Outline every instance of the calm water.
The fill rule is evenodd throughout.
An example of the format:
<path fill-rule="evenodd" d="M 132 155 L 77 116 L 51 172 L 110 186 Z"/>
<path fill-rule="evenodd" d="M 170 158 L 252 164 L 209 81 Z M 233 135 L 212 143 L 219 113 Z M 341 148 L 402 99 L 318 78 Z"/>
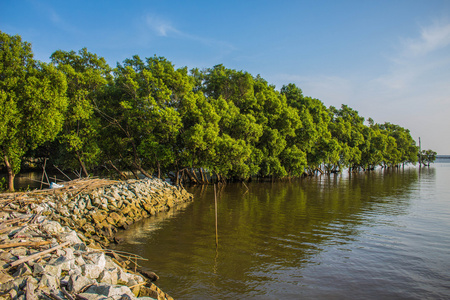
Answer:
<path fill-rule="evenodd" d="M 318 177 L 289 182 L 259 183 L 241 184 L 229 184 L 218 189 L 218 216 L 219 246 L 215 244 L 214 190 L 212 186 L 190 189 L 195 195 L 195 202 L 168 214 L 136 224 L 121 235 L 126 240 L 118 249 L 136 253 L 150 260 L 142 264 L 159 275 L 161 279 L 155 283 L 176 299 L 450 299 L 450 163 L 437 162 L 429 168 L 412 167 L 389 172 L 377 171 L 365 174 L 351 175 L 346 174 Z"/>

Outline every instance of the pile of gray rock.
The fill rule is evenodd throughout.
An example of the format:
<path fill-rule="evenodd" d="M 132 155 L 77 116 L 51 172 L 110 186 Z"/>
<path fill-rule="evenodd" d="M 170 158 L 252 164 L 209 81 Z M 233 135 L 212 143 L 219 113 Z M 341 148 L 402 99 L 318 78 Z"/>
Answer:
<path fill-rule="evenodd" d="M 172 208 L 178 204 L 194 200 L 193 196 L 181 187 L 176 187 L 162 180 L 154 178 L 140 180 L 116 181 L 112 183 L 108 180 L 104 185 L 105 180 L 92 180 L 85 183 L 82 188 L 66 189 L 63 193 L 56 190 L 52 193 L 48 193 L 41 195 L 30 194 L 28 199 L 22 197 L 22 202 L 11 203 L 8 207 L 26 213 L 41 213 L 45 215 L 49 215 L 51 219 L 82 233 L 87 238 L 86 243 L 97 242 L 104 246 L 114 241 L 114 233 L 121 229 L 125 229 L 130 225 L 144 218 Z M 39 201 L 29 201 L 30 199 Z"/>
<path fill-rule="evenodd" d="M 121 260 L 120 255 L 103 247 L 114 240 L 114 233 L 121 228 L 125 228 L 141 219 L 169 209 L 180 203 L 191 201 L 193 197 L 182 188 L 175 187 L 161 180 L 155 179 L 145 179 L 99 184 L 93 181 L 74 188 L 43 193 L 29 193 L 0 198 L 0 300 L 9 299 L 32 300 L 36 299 L 69 300 L 89 300 L 112 299 L 128 300 L 173 299 L 151 282 L 155 278 L 130 267 L 130 261 Z"/>
<path fill-rule="evenodd" d="M 119 261 L 108 255 L 108 250 L 92 248 L 86 245 L 80 238 L 77 232 L 55 221 L 50 220 L 45 216 L 23 214 L 3 211 L 0 216 L 0 299 L 18 299 L 22 300 L 41 299 L 49 299 L 58 300 L 63 299 L 94 300 L 107 299 L 172 299 L 145 277 L 140 274 L 124 268 Z"/>

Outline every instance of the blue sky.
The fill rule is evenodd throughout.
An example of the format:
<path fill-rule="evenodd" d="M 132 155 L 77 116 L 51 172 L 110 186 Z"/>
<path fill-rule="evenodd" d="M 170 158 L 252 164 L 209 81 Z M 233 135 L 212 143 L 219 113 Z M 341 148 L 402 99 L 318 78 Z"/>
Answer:
<path fill-rule="evenodd" d="M 143 58 L 156 55 L 165 57 L 177 67 L 206 68 L 222 63 L 229 68 L 247 71 L 255 76 L 259 74 L 278 89 L 284 84 L 294 83 L 303 90 L 304 95 L 321 99 L 327 106 L 347 104 L 366 118 L 372 117 L 378 124 L 387 121 L 410 129 L 414 139 L 422 138 L 422 148 L 430 148 L 441 154 L 450 154 L 450 0 L 430 0 L 284 1 L 245 0 L 237 1 L 166 1 L 162 0 L 132 1 L 62 1 L 0 0 L 0 30 L 11 35 L 18 34 L 32 45 L 35 58 L 46 62 L 55 50 L 78 50 L 86 46 L 90 51 L 106 58 L 111 66 L 137 54 Z"/>

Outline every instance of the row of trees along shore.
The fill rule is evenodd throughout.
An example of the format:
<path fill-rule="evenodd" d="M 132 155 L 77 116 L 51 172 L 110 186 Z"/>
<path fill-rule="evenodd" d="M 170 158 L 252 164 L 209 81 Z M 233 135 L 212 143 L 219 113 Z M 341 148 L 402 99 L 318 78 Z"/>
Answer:
<path fill-rule="evenodd" d="M 53 164 L 65 169 L 81 169 L 84 176 L 100 168 L 111 170 L 125 179 L 123 172 L 141 173 L 146 176 L 171 177 L 178 184 L 182 180 L 204 184 L 212 174 L 216 180 L 247 180 L 251 178 L 283 178 L 334 172 L 347 168 L 351 171 L 372 169 L 379 165 L 383 167 L 393 167 L 406 163 L 417 163 L 419 150 L 408 129 L 390 123 L 376 124 L 370 117 L 367 121 L 347 105 L 327 108 L 319 99 L 304 96 L 301 89 L 291 83 L 283 86 L 279 92 L 263 78 L 217 65 L 206 70 L 177 68 L 165 58 L 155 56 L 143 59 L 137 56 L 127 59 L 112 69 L 103 58 L 82 48 L 79 52 L 57 50 L 52 55 L 50 64 L 34 60 L 31 46 L 17 35 L 13 36 L 0 32 L 0 149 L 3 167 L 8 171 L 8 190 L 14 191 L 13 178 L 20 170 L 24 157 L 49 158 Z M 424 153 L 420 158 L 425 162 L 428 156 Z"/>

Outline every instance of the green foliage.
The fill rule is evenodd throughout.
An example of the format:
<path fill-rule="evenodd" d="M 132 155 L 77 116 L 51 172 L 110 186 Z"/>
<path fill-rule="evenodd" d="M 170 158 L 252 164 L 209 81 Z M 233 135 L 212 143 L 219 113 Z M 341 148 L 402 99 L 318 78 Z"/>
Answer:
<path fill-rule="evenodd" d="M 423 166 L 428 166 L 435 161 L 437 153 L 435 151 L 428 149 L 429 150 L 424 150 L 420 151 L 418 155 L 418 159 L 419 163 L 425 165 Z"/>
<path fill-rule="evenodd" d="M 81 167 L 85 176 L 88 176 L 87 166 L 98 164 L 99 162 L 101 150 L 98 144 L 99 136 L 99 116 L 95 114 L 97 98 L 103 91 L 105 86 L 111 78 L 110 72 L 111 70 L 104 58 L 99 57 L 95 54 L 89 53 L 85 47 L 77 53 L 73 51 L 68 52 L 60 50 L 54 52 L 51 56 L 52 63 L 61 71 L 65 74 L 68 84 L 67 95 L 69 100 L 68 109 L 65 115 L 64 128 L 59 137 L 59 141 L 64 145 L 60 147 L 59 156 L 64 158 L 64 165 L 67 167 Z"/>
<path fill-rule="evenodd" d="M 360 147 L 366 144 L 365 143 L 363 132 L 365 126 L 363 125 L 364 119 L 358 115 L 358 112 L 343 104 L 340 110 L 330 106 L 331 119 L 330 130 L 333 137 L 338 142 L 340 149 L 340 162 L 339 160 L 340 165 L 351 167 L 358 167 L 361 162 L 361 157 L 362 153 Z"/>
<path fill-rule="evenodd" d="M 103 147 L 105 154 L 110 160 L 119 159 L 119 167 L 142 170 L 146 169 L 158 169 L 176 164 L 177 154 L 174 150 L 177 144 L 178 135 L 182 125 L 179 109 L 181 100 L 192 98 L 192 84 L 185 68 L 176 70 L 172 64 L 164 58 L 158 57 L 147 58 L 145 63 L 137 55 L 131 59 L 126 59 L 123 65 L 118 65 L 114 72 L 114 82 L 109 88 L 106 96 L 99 103 L 99 108 L 103 116 L 104 128 L 108 131 L 101 134 L 107 138 L 103 142 Z"/>
<path fill-rule="evenodd" d="M 387 148 L 385 152 L 385 164 L 390 165 L 397 165 L 401 163 L 417 163 L 418 158 L 417 154 L 419 150 L 415 142 L 411 136 L 409 130 L 397 125 L 389 123 L 386 123 L 378 126 L 383 130 L 388 137 L 388 144 Z"/>
<path fill-rule="evenodd" d="M 0 177 L 0 192 L 3 191 L 5 191 L 7 189 L 7 185 L 6 178 L 2 177 L 1 179 Z"/>
<path fill-rule="evenodd" d="M 66 90 L 67 86 L 65 76 L 53 66 L 33 60 L 30 44 L 21 40 L 20 36 L 13 36 L 0 32 L 0 117 L 2 121 L 0 127 L 0 152 L 8 173 L 8 187 L 10 191 L 14 190 L 13 181 L 15 174 L 19 173 L 21 160 L 26 151 L 33 149 L 47 141 L 52 141 L 61 129 L 64 119 L 64 112 L 67 106 Z"/>
<path fill-rule="evenodd" d="M 322 172 L 338 172 L 345 168 L 350 170 L 371 169 L 378 165 L 393 167 L 403 163 L 419 162 L 428 164 L 434 160 L 435 154 L 431 149 L 420 153 L 408 129 L 389 123 L 377 124 L 369 117 L 367 126 L 357 111 L 345 105 L 327 108 L 319 99 L 304 96 L 302 90 L 290 82 L 278 91 L 259 75 L 255 77 L 247 72 L 229 69 L 220 64 L 205 70 L 177 68 L 165 58 L 156 56 L 143 59 L 136 55 L 111 69 L 103 58 L 89 52 L 84 48 L 77 52 L 57 50 L 51 56 L 52 66 L 33 60 L 31 46 L 17 37 L 1 33 L 0 72 L 0 152 L 12 177 L 19 171 L 21 158 L 26 152 L 46 143 L 40 150 L 52 156 L 58 164 L 70 168 L 82 168 L 85 175 L 95 166 L 109 165 L 118 170 L 141 171 L 145 176 L 175 174 L 177 181 L 183 173 L 194 178 L 200 173 L 202 178 L 196 181 L 205 181 L 204 171 L 217 175 L 219 179 L 246 180 L 253 176 L 268 178 L 282 178 Z"/>

